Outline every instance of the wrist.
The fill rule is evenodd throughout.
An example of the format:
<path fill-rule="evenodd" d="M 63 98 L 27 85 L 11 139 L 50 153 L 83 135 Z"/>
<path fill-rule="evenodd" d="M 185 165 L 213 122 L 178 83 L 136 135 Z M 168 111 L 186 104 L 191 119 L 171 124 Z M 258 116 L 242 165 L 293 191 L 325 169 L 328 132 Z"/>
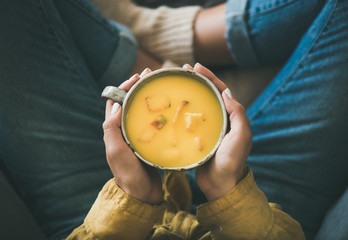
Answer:
<path fill-rule="evenodd" d="M 218 175 L 209 181 L 210 182 L 210 186 L 206 188 L 206 190 L 204 193 L 208 201 L 213 201 L 218 199 L 222 197 L 234 189 L 240 181 L 241 180 L 243 179 L 245 175 L 245 171 L 244 170 L 240 172 L 232 175 L 226 176 Z"/>
<path fill-rule="evenodd" d="M 125 184 L 117 183 L 119 182 L 115 179 L 116 184 L 128 195 L 133 198 L 143 203 L 149 204 L 152 205 L 156 205 L 160 204 L 163 200 L 162 186 L 152 186 L 148 188 L 149 187 L 140 186 L 140 184 Z"/>

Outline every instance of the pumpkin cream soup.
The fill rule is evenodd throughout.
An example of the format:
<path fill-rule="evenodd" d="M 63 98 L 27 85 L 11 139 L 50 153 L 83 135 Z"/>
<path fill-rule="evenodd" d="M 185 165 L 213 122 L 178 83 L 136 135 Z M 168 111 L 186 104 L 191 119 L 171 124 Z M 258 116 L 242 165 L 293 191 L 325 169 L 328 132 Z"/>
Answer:
<path fill-rule="evenodd" d="M 198 81 L 185 76 L 167 75 L 152 80 L 143 86 L 135 95 L 131 101 L 127 112 L 125 128 L 127 136 L 133 148 L 137 152 L 144 158 L 158 166 L 169 168 L 182 167 L 189 166 L 200 161 L 211 152 L 217 143 L 223 127 L 223 114 L 218 100 L 210 89 Z"/>

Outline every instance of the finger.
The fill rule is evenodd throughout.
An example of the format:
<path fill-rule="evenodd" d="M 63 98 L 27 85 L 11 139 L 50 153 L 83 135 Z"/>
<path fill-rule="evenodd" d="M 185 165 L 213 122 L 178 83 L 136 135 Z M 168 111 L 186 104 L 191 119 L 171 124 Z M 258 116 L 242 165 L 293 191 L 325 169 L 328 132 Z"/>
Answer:
<path fill-rule="evenodd" d="M 140 75 L 140 77 L 143 77 L 148 74 L 152 72 L 153 71 L 149 68 L 146 68 Z"/>
<path fill-rule="evenodd" d="M 111 111 L 111 115 L 109 119 L 110 119 L 111 122 L 114 122 L 116 127 L 120 128 L 121 124 L 121 107 L 119 103 L 115 102 L 112 107 Z"/>
<path fill-rule="evenodd" d="M 106 117 L 104 122 L 104 126 L 106 124 L 108 129 L 109 128 L 111 127 L 109 125 L 115 126 L 119 128 L 121 124 L 121 108 L 120 104 L 111 100 L 109 101 L 108 99 L 106 110 Z"/>
<path fill-rule="evenodd" d="M 237 114 L 245 114 L 245 110 L 243 106 L 234 99 L 231 94 L 229 89 L 227 87 L 227 89 L 223 91 L 222 95 L 225 105 L 226 109 L 229 115 L 230 114 L 234 113 Z"/>
<path fill-rule="evenodd" d="M 228 133 L 227 133 L 225 137 L 230 140 L 237 139 L 240 143 L 244 143 L 248 150 L 245 153 L 249 154 L 252 144 L 252 135 L 250 127 L 250 121 L 246 114 L 245 108 L 233 98 L 230 97 L 229 91 L 227 88 L 222 94 L 225 104 L 228 114 L 229 112 L 230 129 Z M 246 154 L 245 158 L 246 160 L 247 156 Z"/>
<path fill-rule="evenodd" d="M 140 79 L 140 77 L 138 73 L 134 74 L 129 80 L 127 80 L 120 85 L 119 88 L 127 91 Z"/>
<path fill-rule="evenodd" d="M 107 109 L 111 112 L 107 113 L 109 114 L 108 118 L 104 121 L 103 125 L 104 135 L 104 141 L 107 148 L 113 147 L 114 150 L 116 146 L 121 146 L 124 141 L 122 136 L 120 127 L 121 123 L 121 116 L 122 110 L 120 105 L 116 102 L 112 105 L 111 109 Z"/>
<path fill-rule="evenodd" d="M 226 88 L 223 92 L 223 94 L 226 94 L 228 98 L 232 100 L 233 98 L 234 100 L 234 97 L 232 93 L 229 88 Z M 237 102 L 236 99 L 235 101 Z"/>
<path fill-rule="evenodd" d="M 238 102 L 234 99 L 229 89 L 228 88 L 223 91 L 222 95 L 226 109 L 228 113 L 230 116 L 230 121 L 237 119 L 238 120 L 242 123 L 245 124 L 250 125 L 249 120 L 246 115 L 246 111 L 244 107 Z"/>
<path fill-rule="evenodd" d="M 137 73 L 132 76 L 129 80 L 127 80 L 120 85 L 119 88 L 127 91 L 142 77 L 143 77 L 149 73 L 153 71 L 150 70 L 152 69 L 146 68 L 140 75 Z"/>
<path fill-rule="evenodd" d="M 195 71 L 203 75 L 212 81 L 216 87 L 217 87 L 220 92 L 223 92 L 227 87 L 225 83 L 224 83 L 217 77 L 211 71 L 200 64 L 198 63 L 196 63 L 194 67 L 194 71 Z"/>
<path fill-rule="evenodd" d="M 105 120 L 109 119 L 112 107 L 114 103 L 114 101 L 110 99 L 107 99 L 105 113 Z"/>
<path fill-rule="evenodd" d="M 183 68 L 191 70 L 195 70 L 194 69 L 191 65 L 187 64 L 185 64 L 184 63 Z"/>

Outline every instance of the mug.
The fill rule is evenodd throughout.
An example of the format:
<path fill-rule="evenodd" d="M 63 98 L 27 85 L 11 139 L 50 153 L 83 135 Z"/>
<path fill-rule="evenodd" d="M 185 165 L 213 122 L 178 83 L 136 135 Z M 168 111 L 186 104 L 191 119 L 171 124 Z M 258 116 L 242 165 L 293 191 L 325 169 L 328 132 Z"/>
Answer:
<path fill-rule="evenodd" d="M 220 93 L 213 83 L 206 77 L 192 70 L 181 68 L 166 68 L 154 71 L 144 76 L 135 83 L 128 92 L 113 86 L 107 86 L 102 93 L 103 99 L 110 99 L 122 105 L 121 128 L 124 139 L 137 157 L 147 164 L 159 169 L 181 171 L 198 167 L 210 159 L 215 153 L 226 133 L 228 119 L 223 100 Z"/>

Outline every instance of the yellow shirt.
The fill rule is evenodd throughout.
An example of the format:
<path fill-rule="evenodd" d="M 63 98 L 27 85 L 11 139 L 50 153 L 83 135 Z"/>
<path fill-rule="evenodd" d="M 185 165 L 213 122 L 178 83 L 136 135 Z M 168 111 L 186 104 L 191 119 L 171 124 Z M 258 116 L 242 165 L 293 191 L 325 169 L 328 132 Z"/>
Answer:
<path fill-rule="evenodd" d="M 207 240 L 258 239 L 279 239 L 300 240 L 305 238 L 300 224 L 281 210 L 280 205 L 269 203 L 261 190 L 256 185 L 251 170 L 246 168 L 246 177 L 242 179 L 234 189 L 220 199 L 200 205 L 195 216 L 189 213 L 191 206 L 192 194 L 184 173 L 180 172 L 167 172 L 163 179 L 164 198 L 165 202 L 158 206 L 149 205 L 138 201 L 129 196 L 118 187 L 113 179 L 106 183 L 81 226 L 74 230 L 67 239 L 130 240 L 150 239 L 155 240 Z"/>

